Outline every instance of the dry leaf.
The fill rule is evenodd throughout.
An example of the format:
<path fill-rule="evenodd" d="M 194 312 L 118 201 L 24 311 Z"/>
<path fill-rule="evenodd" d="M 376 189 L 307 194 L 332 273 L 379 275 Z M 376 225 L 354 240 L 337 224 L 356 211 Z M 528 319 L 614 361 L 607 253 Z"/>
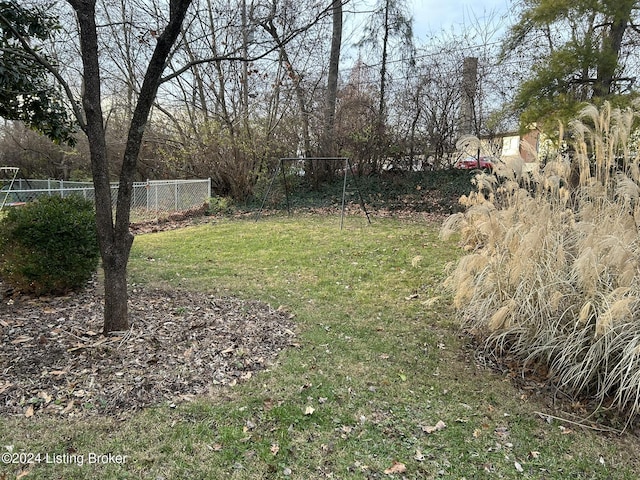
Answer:
<path fill-rule="evenodd" d="M 84 349 L 88 347 L 88 345 L 78 343 L 73 347 L 68 348 L 66 351 L 70 353 L 73 352 Z"/>
<path fill-rule="evenodd" d="M 538 451 L 533 451 L 529 452 L 529 457 L 532 459 L 538 459 L 540 456 L 540 452 Z"/>
<path fill-rule="evenodd" d="M 49 404 L 53 399 L 47 392 L 42 391 L 38 393 L 38 397 L 43 399 L 45 404 Z"/>
<path fill-rule="evenodd" d="M 573 433 L 573 431 L 572 430 L 561 425 L 562 426 L 559 426 L 560 431 L 562 435 L 565 435 Z"/>
<path fill-rule="evenodd" d="M 271 445 L 270 450 L 273 455 L 276 455 L 279 451 L 279 445 L 275 443 Z"/>
<path fill-rule="evenodd" d="M 61 414 L 66 414 L 72 411 L 74 407 L 74 400 L 71 400 L 67 405 L 62 411 Z"/>
<path fill-rule="evenodd" d="M 421 428 L 425 433 L 429 434 L 442 430 L 446 428 L 446 424 L 441 420 L 440 420 L 433 426 L 422 426 Z"/>
<path fill-rule="evenodd" d="M 25 417 L 27 417 L 28 418 L 33 416 L 34 414 L 34 410 L 33 405 L 29 405 L 25 413 Z"/>
<path fill-rule="evenodd" d="M 402 473 L 406 472 L 406 467 L 404 464 L 397 461 L 394 461 L 392 466 L 383 471 L 385 472 L 384 473 L 388 475 L 393 474 Z"/>
<path fill-rule="evenodd" d="M 435 296 L 437 297 L 433 297 L 421 302 L 421 304 L 425 306 L 426 307 L 430 307 L 437 303 L 441 300 L 441 297 L 439 296 Z"/>
<path fill-rule="evenodd" d="M 305 408 L 304 415 L 312 415 L 314 413 L 315 409 L 311 406 L 308 406 Z"/>
<path fill-rule="evenodd" d="M 10 342 L 12 344 L 18 344 L 27 342 L 31 340 L 33 340 L 34 337 L 24 335 L 20 335 L 20 336 Z"/>
<path fill-rule="evenodd" d="M 416 449 L 416 454 L 415 452 L 414 458 L 415 460 L 421 462 L 425 460 L 425 455 L 418 449 Z"/>
<path fill-rule="evenodd" d="M 26 476 L 30 473 L 31 473 L 31 469 L 29 468 L 30 469 L 21 470 L 16 476 L 16 480 L 18 480 Z"/>
<path fill-rule="evenodd" d="M 475 438 L 479 438 L 482 433 L 481 429 L 475 429 L 473 433 L 473 437 Z"/>

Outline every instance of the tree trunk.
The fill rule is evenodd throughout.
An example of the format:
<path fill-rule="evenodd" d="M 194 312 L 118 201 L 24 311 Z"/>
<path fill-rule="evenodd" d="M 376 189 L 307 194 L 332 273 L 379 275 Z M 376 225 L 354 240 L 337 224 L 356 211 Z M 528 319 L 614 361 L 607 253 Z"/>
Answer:
<path fill-rule="evenodd" d="M 390 0 L 385 0 L 383 28 L 382 51 L 380 71 L 379 102 L 376 124 L 374 156 L 373 160 L 371 164 L 372 173 L 378 173 L 386 155 L 386 108 L 387 66 L 390 31 Z"/>
<path fill-rule="evenodd" d="M 628 27 L 636 0 L 623 0 L 616 4 L 616 9 L 611 19 L 611 24 L 608 31 L 603 36 L 601 51 L 601 58 L 598 64 L 597 71 L 597 76 L 593 93 L 595 98 L 604 98 L 611 94 L 611 90 L 615 80 L 616 71 L 619 65 L 619 57 L 624 35 Z"/>
<path fill-rule="evenodd" d="M 86 118 L 86 133 L 88 137 L 95 194 L 97 231 L 105 277 L 105 288 L 104 333 L 127 329 L 129 325 L 127 281 L 126 270 L 133 238 L 129 230 L 132 187 L 139 153 L 147 120 L 159 87 L 167 59 L 176 40 L 191 0 L 169 0 L 169 21 L 163 32 L 157 39 L 157 43 L 147 69 L 131 120 L 120 175 L 115 220 L 113 218 L 105 135 L 101 105 L 101 82 L 95 13 L 96 0 L 67 0 L 76 13 L 80 30 L 80 41 L 84 84 L 83 105 Z"/>
<path fill-rule="evenodd" d="M 128 319 L 127 265 L 130 249 L 133 238 L 131 235 L 131 241 L 123 242 L 122 249 L 117 245 L 112 245 L 113 249 L 122 250 L 119 252 L 110 252 L 102 256 L 104 275 L 105 294 L 104 315 L 104 332 L 125 330 L 129 328 Z"/>
<path fill-rule="evenodd" d="M 327 95 L 325 105 L 322 143 L 320 148 L 322 156 L 331 157 L 337 154 L 334 147 L 334 131 L 338 84 L 339 71 L 340 53 L 342 42 L 343 20 L 343 11 L 342 0 L 334 0 L 332 6 L 332 34 L 327 86 Z"/>

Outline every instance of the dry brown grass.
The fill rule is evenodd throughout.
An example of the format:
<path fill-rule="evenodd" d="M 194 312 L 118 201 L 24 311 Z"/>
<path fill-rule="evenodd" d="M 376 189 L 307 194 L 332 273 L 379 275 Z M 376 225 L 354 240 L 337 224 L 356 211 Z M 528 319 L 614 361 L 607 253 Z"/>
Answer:
<path fill-rule="evenodd" d="M 640 219 L 640 159 L 632 141 L 636 110 L 615 110 L 606 103 L 601 109 L 589 105 L 569 126 L 571 133 L 570 155 L 560 153 L 537 173 L 525 173 L 520 162 L 499 164 L 494 178 L 481 173 L 476 180 L 477 191 L 460 200 L 468 207 L 466 212 L 452 216 L 445 222 L 441 233 L 445 238 L 453 232 L 459 233 L 463 247 L 469 251 L 450 274 L 447 284 L 454 292 L 455 304 L 466 327 L 486 340 L 485 345 L 497 353 L 515 355 L 525 364 L 542 362 L 549 366 L 550 379 L 568 394 L 590 396 L 599 407 L 616 407 L 630 419 L 640 413 L 640 292 L 638 226 Z"/>

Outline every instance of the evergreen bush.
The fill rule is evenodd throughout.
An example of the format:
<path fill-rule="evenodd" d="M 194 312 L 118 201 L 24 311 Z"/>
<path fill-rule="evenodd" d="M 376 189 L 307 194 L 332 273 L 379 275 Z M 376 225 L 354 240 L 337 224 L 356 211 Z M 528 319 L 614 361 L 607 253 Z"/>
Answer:
<path fill-rule="evenodd" d="M 19 291 L 38 295 L 47 294 L 60 294 L 83 287 L 95 271 L 99 260 L 99 252 L 93 205 L 90 201 L 76 195 L 64 198 L 55 196 L 45 197 L 19 208 L 10 209 L 5 217 L 0 220 L 0 278 Z"/>

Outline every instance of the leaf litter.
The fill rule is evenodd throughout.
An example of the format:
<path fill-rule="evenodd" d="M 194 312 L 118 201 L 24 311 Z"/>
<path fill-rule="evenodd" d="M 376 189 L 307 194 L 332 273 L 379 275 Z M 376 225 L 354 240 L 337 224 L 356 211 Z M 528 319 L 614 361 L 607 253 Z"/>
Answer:
<path fill-rule="evenodd" d="M 29 417 L 45 414 L 69 415 L 118 414 L 164 403 L 174 407 L 177 402 L 192 400 L 196 396 L 209 394 L 221 386 L 232 386 L 275 364 L 279 352 L 295 343 L 293 316 L 282 309 L 275 309 L 264 303 L 233 298 L 216 298 L 205 293 L 174 290 L 147 289 L 135 286 L 130 293 L 129 304 L 131 329 L 102 336 L 103 296 L 95 280 L 84 291 L 61 297 L 31 297 L 15 295 L 9 298 L 0 291 L 0 341 L 3 346 L 0 356 L 0 415 L 19 415 Z"/>

